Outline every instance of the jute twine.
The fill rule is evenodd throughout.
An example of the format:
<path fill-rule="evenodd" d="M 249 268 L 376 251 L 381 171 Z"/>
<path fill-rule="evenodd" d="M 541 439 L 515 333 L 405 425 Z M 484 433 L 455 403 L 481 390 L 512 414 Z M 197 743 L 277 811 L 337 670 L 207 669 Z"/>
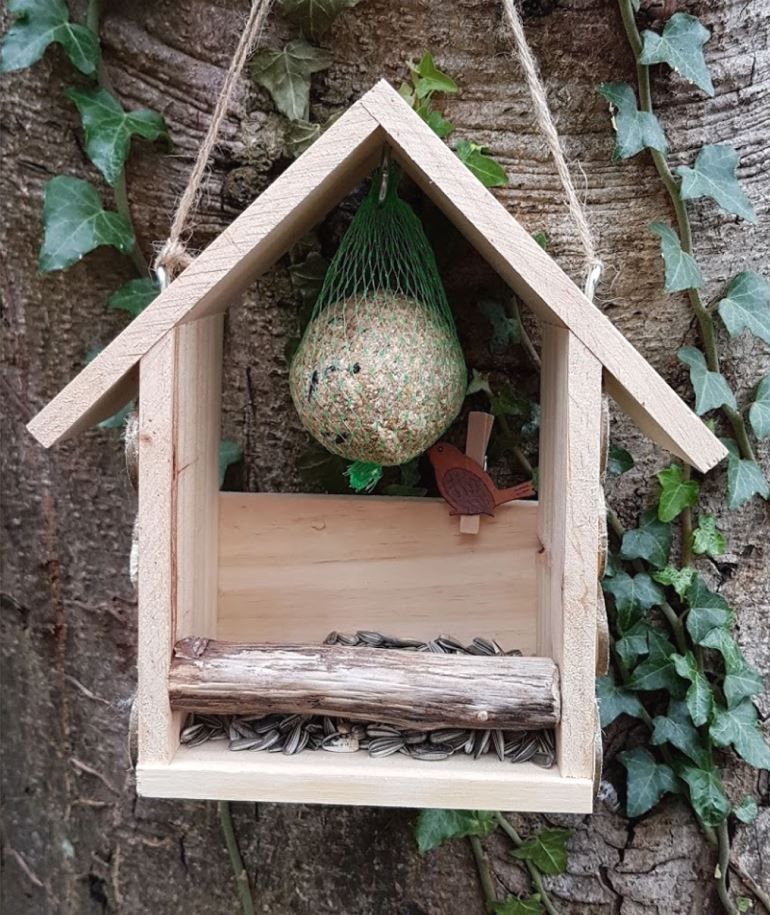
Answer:
<path fill-rule="evenodd" d="M 505 17 L 513 37 L 514 49 L 527 83 L 534 110 L 536 122 L 547 143 L 568 202 L 568 207 L 584 252 L 586 276 L 585 295 L 592 300 L 602 270 L 602 264 L 596 252 L 594 241 L 586 213 L 577 193 L 564 155 L 559 136 L 550 111 L 545 90 L 536 61 L 526 38 L 521 17 L 514 0 L 502 0 Z"/>
<path fill-rule="evenodd" d="M 260 37 L 273 0 L 253 0 L 248 17 L 220 91 L 205 137 L 200 147 L 186 187 L 178 203 L 168 236 L 153 264 L 160 283 L 163 288 L 180 272 L 186 268 L 193 259 L 187 250 L 183 236 L 188 219 L 197 202 L 201 184 L 208 162 L 217 141 L 222 122 L 227 113 L 245 63 Z"/>

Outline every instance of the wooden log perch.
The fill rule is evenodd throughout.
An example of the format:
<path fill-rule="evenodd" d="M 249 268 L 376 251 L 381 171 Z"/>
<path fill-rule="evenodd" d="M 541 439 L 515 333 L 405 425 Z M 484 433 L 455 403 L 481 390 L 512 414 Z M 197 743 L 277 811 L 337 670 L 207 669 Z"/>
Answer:
<path fill-rule="evenodd" d="M 176 644 L 169 674 L 170 703 L 174 709 L 214 714 L 266 714 L 275 712 L 342 716 L 356 720 L 379 721 L 427 730 L 442 727 L 523 730 L 555 727 L 560 717 L 560 699 L 557 668 L 551 659 L 538 657 L 442 655 L 432 653 L 333 646 L 242 644 L 188 637 Z"/>

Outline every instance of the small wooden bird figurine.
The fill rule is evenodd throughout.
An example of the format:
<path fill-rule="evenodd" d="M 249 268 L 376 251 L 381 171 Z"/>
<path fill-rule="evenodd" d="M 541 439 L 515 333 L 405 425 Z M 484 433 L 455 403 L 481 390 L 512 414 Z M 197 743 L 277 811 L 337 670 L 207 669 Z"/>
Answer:
<path fill-rule="evenodd" d="M 482 515 L 494 516 L 494 509 L 499 505 L 515 500 L 534 495 L 534 489 L 531 482 L 501 490 L 497 489 L 489 475 L 472 459 L 466 456 L 450 443 L 440 442 L 428 449 L 427 454 L 433 466 L 439 491 L 450 507 L 450 515 Z"/>

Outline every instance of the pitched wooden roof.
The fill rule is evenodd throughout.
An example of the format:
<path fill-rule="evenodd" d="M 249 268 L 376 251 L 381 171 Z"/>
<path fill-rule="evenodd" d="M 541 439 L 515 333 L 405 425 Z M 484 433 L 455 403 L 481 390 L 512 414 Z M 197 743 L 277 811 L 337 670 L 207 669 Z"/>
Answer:
<path fill-rule="evenodd" d="M 705 472 L 726 456 L 725 448 L 661 377 L 510 214 L 383 79 L 364 95 L 267 189 L 29 423 L 28 429 L 47 447 L 105 417 L 136 395 L 138 361 L 175 325 L 226 310 L 230 303 L 362 180 L 376 165 L 385 141 L 404 170 L 443 211 L 524 302 L 545 322 L 568 327 L 604 366 L 606 388 L 618 404 L 655 442 Z"/>

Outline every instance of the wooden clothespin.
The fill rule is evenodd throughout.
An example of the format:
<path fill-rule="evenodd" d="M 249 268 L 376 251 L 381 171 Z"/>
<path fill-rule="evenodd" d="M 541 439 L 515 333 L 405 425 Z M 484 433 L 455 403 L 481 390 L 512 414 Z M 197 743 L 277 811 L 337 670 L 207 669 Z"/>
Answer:
<path fill-rule="evenodd" d="M 479 411 L 469 412 L 466 439 L 466 455 L 476 462 L 482 469 L 486 470 L 486 453 L 494 421 L 494 415 Z M 465 534 L 478 534 L 480 526 L 480 515 L 462 515 L 460 519 L 460 533 Z"/>

